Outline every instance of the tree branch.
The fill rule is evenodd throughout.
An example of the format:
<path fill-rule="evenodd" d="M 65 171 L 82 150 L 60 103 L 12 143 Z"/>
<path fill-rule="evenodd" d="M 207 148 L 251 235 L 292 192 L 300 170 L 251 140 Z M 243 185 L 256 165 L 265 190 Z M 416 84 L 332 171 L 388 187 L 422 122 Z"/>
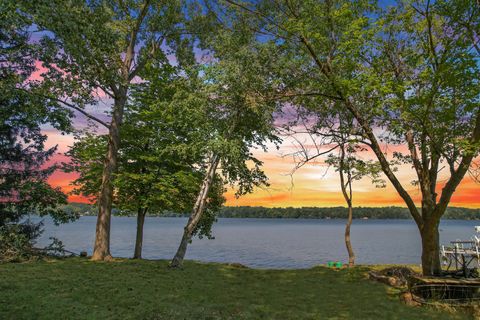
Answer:
<path fill-rule="evenodd" d="M 472 162 L 477 152 L 478 152 L 479 146 L 476 147 L 476 152 L 472 151 L 463 156 L 461 161 L 458 167 L 442 189 L 442 193 L 438 204 L 436 208 L 437 215 L 439 215 L 445 210 L 449 203 L 454 192 L 469 169 Z M 473 145 L 476 145 L 480 143 L 480 107 L 478 107 L 474 130 L 470 139 L 470 143 Z"/>
<path fill-rule="evenodd" d="M 96 117 L 90 114 L 81 108 L 72 104 L 61 99 L 42 94 L 34 93 L 22 88 L 16 88 L 16 90 L 22 91 L 31 94 L 42 97 L 43 98 L 55 101 L 62 104 L 67 107 L 71 109 L 75 110 L 82 114 L 88 118 L 95 121 L 100 124 L 109 129 L 110 127 L 107 123 Z"/>
<path fill-rule="evenodd" d="M 81 108 L 60 99 L 53 98 L 49 97 L 49 99 L 56 101 L 63 104 L 69 108 L 73 109 L 79 112 L 88 118 L 95 121 L 100 124 L 109 129 L 110 127 L 107 123 L 92 115 L 87 112 Z"/>

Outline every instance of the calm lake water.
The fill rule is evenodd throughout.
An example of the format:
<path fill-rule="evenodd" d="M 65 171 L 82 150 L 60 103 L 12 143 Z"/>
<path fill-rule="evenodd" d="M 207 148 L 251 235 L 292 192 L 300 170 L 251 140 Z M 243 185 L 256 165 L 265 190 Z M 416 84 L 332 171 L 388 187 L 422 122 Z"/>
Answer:
<path fill-rule="evenodd" d="M 333 260 L 346 262 L 347 258 L 343 237 L 345 220 L 284 219 L 232 219 L 222 218 L 213 227 L 214 240 L 195 238 L 188 249 L 186 259 L 214 262 L 237 262 L 251 267 L 262 268 L 307 268 Z M 420 238 L 415 223 L 409 220 L 354 220 L 352 228 L 352 242 L 359 264 L 383 264 L 387 263 L 416 264 L 420 262 Z M 149 259 L 170 259 L 175 254 L 187 218 L 173 218 L 147 217 L 145 224 L 143 257 Z M 45 231 L 37 245 L 44 246 L 50 242 L 49 237 L 56 237 L 62 241 L 67 249 L 75 252 L 86 251 L 91 255 L 94 238 L 96 217 L 81 217 L 78 221 L 56 227 L 48 218 L 44 219 Z M 136 217 L 112 217 L 111 251 L 114 257 L 131 257 L 133 252 L 136 228 Z M 444 220 L 440 226 L 442 244 L 457 239 L 470 239 L 474 233 L 474 225 L 480 225 L 480 221 Z"/>

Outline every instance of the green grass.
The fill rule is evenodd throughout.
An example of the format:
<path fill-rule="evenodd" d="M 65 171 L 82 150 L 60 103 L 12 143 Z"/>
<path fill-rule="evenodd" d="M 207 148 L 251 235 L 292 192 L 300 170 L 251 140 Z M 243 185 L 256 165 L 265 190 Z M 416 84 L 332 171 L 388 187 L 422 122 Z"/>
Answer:
<path fill-rule="evenodd" d="M 398 300 L 398 292 L 381 284 L 366 280 L 365 273 L 368 269 L 360 267 L 338 271 L 320 267 L 304 270 L 263 270 L 239 268 L 221 264 L 202 263 L 187 261 L 184 270 L 168 270 L 166 261 L 145 261 L 123 260 L 99 263 L 77 258 L 29 263 L 0 265 L 0 319 L 403 319 L 444 319 L 461 318 L 460 314 L 453 315 L 446 312 L 432 309 L 407 307 Z"/>

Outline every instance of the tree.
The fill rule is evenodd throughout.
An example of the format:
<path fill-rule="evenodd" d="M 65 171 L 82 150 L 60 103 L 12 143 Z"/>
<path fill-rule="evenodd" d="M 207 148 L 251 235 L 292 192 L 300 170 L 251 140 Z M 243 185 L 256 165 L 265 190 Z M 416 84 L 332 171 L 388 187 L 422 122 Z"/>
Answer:
<path fill-rule="evenodd" d="M 307 103 L 316 110 L 330 107 L 329 103 L 336 102 L 335 106 L 350 113 L 362 130 L 362 135 L 376 156 L 384 173 L 404 201 L 417 225 L 422 239 L 422 266 L 424 275 L 440 274 L 438 226 L 454 192 L 469 169 L 473 159 L 478 155 L 480 138 L 480 119 L 478 75 L 478 52 L 475 47 L 476 40 L 473 28 L 478 25 L 479 5 L 473 1 L 449 2 L 450 9 L 446 10 L 443 2 L 433 4 L 428 1 L 398 1 L 395 6 L 383 11 L 377 9 L 367 1 L 266 1 L 241 3 L 226 0 L 229 6 L 247 14 L 258 33 L 268 34 L 291 60 L 279 73 L 285 75 L 285 69 L 290 72 L 282 80 L 296 98 L 291 103 Z M 402 164 L 411 165 L 417 178 L 414 183 L 421 191 L 420 211 L 405 185 L 396 175 L 395 168 Z M 406 152 L 396 152 L 393 159 L 388 158 L 382 147 L 382 143 L 408 146 Z M 440 173 L 443 163 L 449 168 L 448 173 Z M 439 177 L 446 182 L 440 185 Z"/>
<path fill-rule="evenodd" d="M 0 4 L 0 10 L 2 17 L 0 24 L 0 175 L 0 231 L 3 235 L 1 251 L 2 256 L 13 233 L 21 238 L 12 238 L 16 241 L 24 239 L 23 246 L 29 246 L 32 240 L 39 235 L 39 226 L 28 223 L 18 223 L 26 215 L 36 213 L 42 216 L 50 215 L 58 222 L 64 222 L 76 218 L 59 209 L 58 205 L 66 203 L 66 196 L 60 189 L 51 187 L 46 180 L 58 168 L 54 165 L 49 165 L 48 162 L 56 152 L 56 146 L 46 149 L 45 144 L 47 137 L 41 130 L 41 125 L 48 124 L 64 132 L 70 129 L 69 113 L 58 106 L 38 97 L 30 85 L 30 77 L 35 70 L 35 44 L 31 44 L 29 28 L 31 21 L 20 13 L 15 2 L 7 1 Z"/>
<path fill-rule="evenodd" d="M 134 258 L 141 258 L 143 238 L 143 227 L 146 215 L 148 211 L 160 213 L 164 211 L 186 212 L 191 209 L 201 176 L 201 172 L 197 169 L 194 157 L 179 157 L 176 152 L 184 141 L 180 141 L 184 136 L 161 123 L 163 117 L 162 112 L 142 107 L 142 111 L 138 114 L 127 114 L 125 119 L 128 124 L 124 127 L 123 146 L 120 150 L 120 159 L 119 172 L 114 179 L 114 187 L 116 194 L 114 203 L 118 204 L 118 208 L 127 212 L 137 211 L 137 232 L 135 246 Z M 159 118 L 153 118 L 154 114 Z"/>
<path fill-rule="evenodd" d="M 125 123 L 122 128 L 118 162 L 119 171 L 113 177 L 114 196 L 113 203 L 120 214 L 137 214 L 137 231 L 134 258 L 141 258 L 143 238 L 143 227 L 147 211 L 159 214 L 165 211 L 184 212 L 191 210 L 202 176 L 203 171 L 199 149 L 203 147 L 201 141 L 207 134 L 201 125 L 204 116 L 200 113 L 192 112 L 192 101 L 184 101 L 184 93 L 190 90 L 191 81 L 181 75 L 181 69 L 164 65 L 153 59 L 152 63 L 147 64 L 141 74 L 143 82 L 133 86 L 131 102 L 126 105 L 125 114 Z M 106 136 L 88 132 L 78 139 L 68 153 L 71 159 L 70 163 L 66 164 L 66 170 L 80 172 L 80 177 L 73 182 L 77 187 L 74 192 L 96 199 L 101 184 L 102 154 L 107 140 Z M 219 186 L 215 186 L 209 196 L 210 200 L 209 209 L 215 211 L 224 202 L 221 193 L 215 192 Z M 196 231 L 200 234 L 209 236 L 211 224 L 205 221 Z"/>
<path fill-rule="evenodd" d="M 383 21 L 386 31 L 386 36 L 378 39 L 378 46 L 382 51 L 375 61 L 372 70 L 377 79 L 385 81 L 385 86 L 379 86 L 384 93 L 383 100 L 388 109 L 384 111 L 379 123 L 386 124 L 391 135 L 386 141 L 393 144 L 404 143 L 407 147 L 407 151 L 395 153 L 394 157 L 398 162 L 410 164 L 416 175 L 416 179 L 412 182 L 421 192 L 421 211 L 415 208 L 410 195 L 404 195 L 405 202 L 410 203 L 409 210 L 417 223 L 422 239 L 422 261 L 423 273 L 429 275 L 441 273 L 440 259 L 438 225 L 447 208 L 453 194 L 470 167 L 480 148 L 480 118 L 478 77 L 480 52 L 471 50 L 468 32 L 463 32 L 452 38 L 450 29 L 454 26 L 453 21 L 434 5 L 427 1 L 410 3 L 387 12 Z M 480 6 L 471 3 L 476 9 L 476 17 L 480 12 Z M 448 167 L 448 173 L 440 174 L 444 166 Z M 404 39 L 404 30 L 408 32 L 408 39 Z M 402 190 L 399 185 L 396 190 Z M 388 167 L 384 164 L 386 172 Z M 445 184 L 440 183 L 441 178 Z"/>
<path fill-rule="evenodd" d="M 118 171 L 113 180 L 114 191 L 113 204 L 119 215 L 137 215 L 137 226 L 135 246 L 133 257 L 139 260 L 142 256 L 143 238 L 143 228 L 146 216 L 148 212 L 160 214 L 164 211 L 184 212 L 190 209 L 199 182 L 200 174 L 192 163 L 188 163 L 184 160 L 176 158 L 171 154 L 176 145 L 170 141 L 165 141 L 160 134 L 155 136 L 149 135 L 139 120 L 134 122 L 131 116 L 126 115 L 126 122 L 122 131 L 122 145 L 119 150 Z M 95 202 L 101 182 L 102 152 L 106 144 L 106 136 L 87 134 L 77 140 L 69 151 L 71 162 L 64 166 L 67 171 L 80 173 L 80 177 L 73 182 L 77 187 L 73 192 L 87 196 Z M 150 118 L 148 124 L 156 123 Z"/>
<path fill-rule="evenodd" d="M 38 1 L 24 4 L 34 18 L 33 22 L 41 30 L 46 32 L 41 41 L 43 49 L 39 58 L 47 70 L 43 75 L 43 83 L 52 87 L 46 97 L 82 114 L 108 131 L 107 148 L 103 161 L 102 181 L 98 199 L 98 212 L 93 260 L 102 260 L 110 258 L 110 226 L 113 192 L 112 178 L 118 168 L 118 152 L 121 140 L 120 129 L 123 123 L 125 107 L 130 96 L 131 84 L 139 80 L 139 74 L 147 62 L 154 58 L 162 57 L 164 63 L 169 63 L 167 56 L 177 49 L 177 53 L 188 47 L 188 42 L 181 39 L 181 27 L 182 11 L 180 1 L 78 1 L 56 0 L 54 1 Z M 110 105 L 108 112 L 110 118 L 107 122 L 84 109 L 88 105 L 98 105 L 102 100 L 104 96 Z M 178 62 L 189 55 L 177 54 Z"/>
<path fill-rule="evenodd" d="M 201 84 L 195 93 L 203 101 L 198 107 L 207 109 L 208 116 L 204 124 L 209 128 L 207 146 L 204 150 L 206 168 L 202 184 L 183 234 L 179 247 L 170 264 L 171 269 L 182 267 L 188 244 L 192 239 L 195 230 L 205 215 L 205 208 L 209 203 L 207 197 L 219 171 L 225 182 L 237 188 L 237 197 L 250 192 L 255 188 L 267 184 L 267 179 L 261 168 L 262 162 L 255 158 L 251 152 L 251 148 L 261 148 L 265 150 L 267 141 L 278 142 L 273 125 L 273 113 L 276 109 L 276 103 L 270 96 L 263 96 L 265 92 L 273 93 L 276 83 L 268 77 L 269 64 L 274 63 L 276 59 L 262 46 L 250 47 L 253 39 L 252 34 L 241 21 L 228 26 L 223 25 L 221 19 L 214 32 L 210 33 L 202 39 L 204 47 L 210 50 L 210 62 L 199 74 Z M 222 18 L 216 15 L 217 20 Z"/>
<path fill-rule="evenodd" d="M 365 151 L 365 148 L 348 142 L 345 139 L 339 142 L 339 155 L 336 156 L 331 154 L 326 162 L 328 164 L 334 166 L 339 173 L 341 190 L 344 198 L 347 205 L 348 213 L 344 236 L 347 250 L 349 257 L 349 266 L 353 267 L 355 263 L 355 256 L 351 242 L 350 230 L 351 228 L 353 216 L 353 190 L 352 185 L 354 181 L 362 179 L 365 176 L 370 176 L 377 187 L 384 187 L 384 182 L 379 177 L 379 171 L 381 170 L 377 163 L 373 163 L 372 161 L 365 161 L 355 156 L 356 151 Z"/>
<path fill-rule="evenodd" d="M 357 154 L 367 151 L 366 144 L 362 139 L 358 125 L 348 113 L 339 113 L 337 108 L 317 110 L 313 111 L 308 109 L 298 108 L 297 119 L 284 126 L 294 139 L 298 150 L 291 155 L 295 163 L 292 174 L 308 163 L 316 163 L 320 157 L 327 156 L 325 164 L 334 168 L 339 173 L 340 189 L 347 205 L 347 219 L 344 236 L 349 259 L 349 266 L 353 267 L 355 263 L 355 256 L 351 242 L 350 232 L 353 219 L 353 182 L 368 176 L 377 187 L 384 187 L 385 183 L 380 177 L 381 168 L 378 163 L 371 160 L 364 160 Z M 306 143 L 297 138 L 298 134 L 307 134 L 310 138 Z"/>

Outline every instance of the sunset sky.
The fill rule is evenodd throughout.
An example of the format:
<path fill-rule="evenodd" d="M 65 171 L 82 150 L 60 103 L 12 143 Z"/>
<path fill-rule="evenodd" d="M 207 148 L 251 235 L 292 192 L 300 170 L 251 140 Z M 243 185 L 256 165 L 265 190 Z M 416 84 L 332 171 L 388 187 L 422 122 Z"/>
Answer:
<path fill-rule="evenodd" d="M 266 153 L 260 150 L 253 151 L 258 158 L 264 162 L 264 170 L 269 179 L 270 186 L 237 199 L 230 188 L 226 195 L 226 205 L 233 206 L 297 207 L 308 206 L 319 206 L 323 207 L 338 206 L 346 206 L 340 190 L 338 173 L 333 169 L 325 165 L 321 159 L 314 164 L 307 164 L 292 174 L 296 162 L 291 155 L 298 150 L 298 141 L 307 144 L 312 144 L 308 137 L 296 136 L 295 139 L 291 137 L 284 137 L 282 143 L 278 149 L 272 145 Z M 354 182 L 354 193 L 353 200 L 354 206 L 405 206 L 403 201 L 388 181 L 386 188 L 376 188 L 369 179 Z M 476 182 L 467 174 L 452 198 L 451 205 L 474 208 L 480 208 L 480 184 Z M 52 162 L 65 162 L 69 160 L 64 154 L 75 139 L 72 135 L 62 135 L 51 128 L 45 127 L 44 132 L 48 135 L 47 146 L 58 145 L 58 152 Z M 411 166 L 405 166 L 398 169 L 397 176 L 420 207 L 420 191 L 409 183 L 415 179 L 415 174 Z M 77 175 L 57 172 L 48 180 L 52 185 L 61 187 L 63 191 L 69 193 L 72 189 L 71 183 Z M 100 93 L 98 95 L 99 105 L 87 108 L 89 112 L 105 120 L 109 120 L 104 111 L 113 103 Z M 77 114 L 74 122 L 77 129 L 84 129 L 87 125 L 87 121 L 84 116 Z M 45 71 L 40 62 L 36 62 L 37 71 L 31 76 L 31 80 L 41 80 L 41 73 Z M 384 146 L 389 157 L 394 150 L 401 151 L 407 151 L 401 146 Z M 88 202 L 88 199 L 71 194 L 68 199 L 73 202 Z M 438 186 L 438 193 L 445 182 L 445 176 L 440 175 Z M 371 152 L 360 155 L 363 159 L 375 159 Z"/>
<path fill-rule="evenodd" d="M 264 162 L 264 170 L 269 178 L 270 186 L 264 189 L 257 189 L 254 193 L 236 199 L 232 190 L 226 193 L 227 205 L 234 206 L 299 207 L 306 206 L 344 206 L 345 203 L 340 191 L 338 173 L 324 165 L 321 159 L 315 164 L 308 164 L 292 174 L 295 162 L 292 158 L 291 154 L 298 150 L 294 139 L 286 136 L 278 149 L 272 145 L 267 152 L 255 150 L 254 154 Z M 388 181 L 386 188 L 378 189 L 367 179 L 355 182 L 353 202 L 355 206 L 404 206 L 403 202 Z M 475 208 L 480 208 L 480 185 L 474 181 L 467 175 L 458 188 L 452 199 L 451 205 Z M 47 142 L 48 146 L 58 145 L 58 152 L 53 161 L 69 161 L 64 155 L 74 140 L 73 135 L 62 135 L 49 127 L 43 128 L 48 136 Z M 420 193 L 410 182 L 415 179 L 414 172 L 410 166 L 399 168 L 397 175 L 418 204 Z M 71 181 L 75 179 L 75 174 L 68 174 L 61 172 L 56 172 L 49 180 L 52 185 L 59 186 L 66 192 L 72 191 Z M 100 102 L 98 106 L 87 108 L 89 112 L 107 120 L 105 112 L 112 102 L 99 92 L 98 97 Z M 86 118 L 78 114 L 74 122 L 77 129 L 85 128 L 87 124 Z M 31 80 L 41 80 L 41 73 L 45 71 L 40 62 L 36 62 L 37 71 L 31 76 Z M 78 202 L 88 202 L 85 198 L 70 195 L 68 200 Z M 390 146 L 385 146 L 385 150 L 390 156 L 394 149 Z M 375 159 L 370 152 L 362 155 L 363 158 Z M 298 141 L 309 143 L 307 137 L 297 137 Z M 439 191 L 445 181 L 439 179 Z M 383 1 L 384 6 L 390 1 Z"/>
<path fill-rule="evenodd" d="M 340 192 L 338 173 L 333 169 L 327 167 L 321 159 L 315 164 L 308 164 L 292 174 L 295 163 L 291 155 L 298 149 L 294 138 L 285 137 L 278 150 L 272 145 L 266 153 L 255 149 L 254 154 L 264 162 L 264 169 L 270 180 L 270 187 L 263 189 L 258 189 L 253 193 L 238 199 L 234 197 L 233 191 L 229 190 L 226 195 L 228 206 L 264 206 L 268 207 L 337 206 L 345 206 L 344 200 Z M 372 185 L 368 178 L 354 183 L 354 206 L 404 206 L 402 200 L 391 185 L 387 181 L 387 187 L 379 189 Z M 466 177 L 457 190 L 452 200 L 452 205 L 476 208 L 480 208 L 480 184 L 474 182 L 470 177 Z M 47 142 L 49 146 L 58 145 L 58 153 L 53 161 L 69 161 L 63 154 L 74 141 L 73 135 L 62 135 L 52 129 L 44 128 L 49 137 Z M 414 177 L 412 169 L 407 166 L 401 167 L 397 174 L 415 200 L 419 200 L 420 192 L 409 183 Z M 58 172 L 49 179 L 52 185 L 59 186 L 66 192 L 72 191 L 71 182 L 76 175 Z M 74 122 L 80 127 L 84 127 L 86 123 L 85 119 L 79 114 Z M 84 198 L 76 196 L 69 196 L 70 201 L 79 202 L 88 202 Z M 371 152 L 360 155 L 363 159 L 373 159 Z M 309 143 L 307 137 L 297 136 L 296 138 L 303 143 Z M 390 146 L 386 151 L 391 154 L 394 149 Z M 439 186 L 443 185 L 444 181 L 440 179 Z"/>

